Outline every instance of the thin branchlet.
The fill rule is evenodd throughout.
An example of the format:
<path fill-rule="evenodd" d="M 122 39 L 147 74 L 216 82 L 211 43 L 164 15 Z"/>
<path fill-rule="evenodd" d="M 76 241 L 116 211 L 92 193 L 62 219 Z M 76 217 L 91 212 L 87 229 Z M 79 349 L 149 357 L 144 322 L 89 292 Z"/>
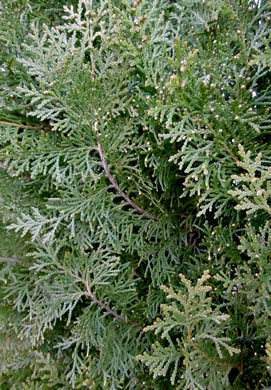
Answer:
<path fill-rule="evenodd" d="M 43 130 L 44 128 L 41 126 L 24 125 L 20 123 L 4 121 L 0 121 L 0 125 L 8 126 L 13 127 L 17 127 L 23 129 L 39 130 Z"/>
<path fill-rule="evenodd" d="M 87 294 L 95 304 L 97 304 L 100 308 L 104 310 L 111 315 L 120 321 L 124 322 L 131 325 L 142 328 L 144 327 L 139 323 L 135 321 L 130 320 L 127 316 L 124 316 L 111 309 L 110 307 L 97 298 L 96 294 L 90 290 L 88 278 L 87 274 L 85 284 L 87 292 Z"/>
<path fill-rule="evenodd" d="M 106 176 L 112 185 L 111 188 L 114 188 L 123 199 L 133 208 L 140 214 L 144 217 L 155 221 L 159 220 L 154 216 L 147 212 L 142 208 L 139 206 L 132 200 L 128 197 L 126 193 L 122 191 L 117 182 L 110 172 L 105 155 L 102 148 L 100 141 L 98 141 L 97 145 L 97 149 L 100 157 L 101 159 L 102 166 L 105 172 Z"/>
<path fill-rule="evenodd" d="M 0 257 L 0 263 L 8 263 L 13 264 L 20 263 L 20 260 L 16 258 L 8 257 Z"/>

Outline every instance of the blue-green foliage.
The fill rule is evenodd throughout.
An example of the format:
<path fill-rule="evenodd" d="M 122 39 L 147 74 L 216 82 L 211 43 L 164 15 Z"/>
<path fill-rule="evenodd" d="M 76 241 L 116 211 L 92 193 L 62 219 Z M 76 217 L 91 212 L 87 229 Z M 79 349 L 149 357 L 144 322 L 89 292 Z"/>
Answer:
<path fill-rule="evenodd" d="M 270 383 L 271 270 L 270 263 L 271 166 L 270 141 L 270 27 L 271 10 L 269 1 L 231 0 L 185 0 L 180 2 L 165 0 L 82 0 L 61 2 L 25 0 L 18 1 L 6 0 L 1 3 L 0 102 L 0 336 L 1 344 L 0 383 L 3 389 L 116 389 L 163 389 L 257 390 Z"/>

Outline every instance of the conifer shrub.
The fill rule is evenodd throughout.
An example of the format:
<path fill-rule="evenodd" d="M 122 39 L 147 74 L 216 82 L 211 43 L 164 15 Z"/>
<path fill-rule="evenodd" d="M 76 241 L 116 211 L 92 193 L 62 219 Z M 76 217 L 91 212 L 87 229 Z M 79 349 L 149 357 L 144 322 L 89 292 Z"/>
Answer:
<path fill-rule="evenodd" d="M 0 9 L 1 36 L 0 75 L 1 90 L 0 105 L 0 340 L 0 389 L 102 389 L 259 390 L 271 384 L 271 302 L 270 232 L 271 198 L 270 107 L 271 103 L 270 36 L 271 5 L 269 1 L 235 0 L 83 0 L 73 1 L 3 0 Z"/>

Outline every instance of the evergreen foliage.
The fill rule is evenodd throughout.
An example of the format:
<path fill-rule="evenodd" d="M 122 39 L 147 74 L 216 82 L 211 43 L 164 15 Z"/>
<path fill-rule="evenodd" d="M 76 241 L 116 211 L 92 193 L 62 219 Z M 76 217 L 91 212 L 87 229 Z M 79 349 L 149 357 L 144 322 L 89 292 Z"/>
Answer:
<path fill-rule="evenodd" d="M 271 198 L 270 108 L 271 104 L 270 69 L 270 32 L 271 6 L 268 0 L 223 0 L 81 0 L 75 1 L 3 0 L 0 7 L 0 85 L 0 284 L 0 389 L 158 389 L 259 390 L 270 384 L 271 338 L 271 232 L 270 228 Z"/>

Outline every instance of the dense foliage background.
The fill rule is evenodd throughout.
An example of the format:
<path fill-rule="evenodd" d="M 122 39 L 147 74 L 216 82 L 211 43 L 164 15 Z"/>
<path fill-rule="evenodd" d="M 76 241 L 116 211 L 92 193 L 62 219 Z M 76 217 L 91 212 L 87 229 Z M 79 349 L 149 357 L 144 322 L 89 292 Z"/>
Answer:
<path fill-rule="evenodd" d="M 271 198 L 270 108 L 271 102 L 270 1 L 241 0 L 85 0 L 73 1 L 3 0 L 0 9 L 0 82 L 1 86 L 0 109 L 0 340 L 0 389 L 191 389 L 225 390 L 230 389 L 261 389 L 271 383 L 271 303 L 270 232 Z"/>

